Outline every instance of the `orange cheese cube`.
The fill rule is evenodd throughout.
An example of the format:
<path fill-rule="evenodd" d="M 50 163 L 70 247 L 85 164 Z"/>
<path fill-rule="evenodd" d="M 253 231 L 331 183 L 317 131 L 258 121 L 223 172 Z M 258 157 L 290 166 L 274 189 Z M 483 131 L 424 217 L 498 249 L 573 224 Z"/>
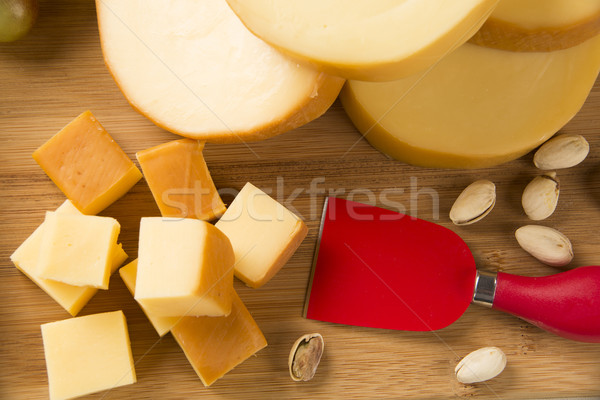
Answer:
<path fill-rule="evenodd" d="M 204 142 L 188 139 L 183 139 L 166 143 L 141 151 L 136 154 L 144 175 L 162 215 L 166 217 L 195 218 L 203 220 L 211 220 L 217 218 L 225 212 L 225 206 L 220 197 L 214 184 L 202 154 Z"/>
<path fill-rule="evenodd" d="M 234 290 L 232 310 L 228 317 L 184 317 L 170 330 L 184 352 L 189 361 L 205 386 L 209 386 L 235 367 L 267 345 L 266 339 L 249 312 Z"/>
<path fill-rule="evenodd" d="M 168 333 L 171 329 L 182 317 L 160 317 L 148 312 L 145 307 L 140 304 L 140 306 L 157 332 L 161 337 Z M 123 281 L 131 294 L 135 297 L 135 290 L 137 275 L 137 268 L 138 260 L 136 259 L 118 270 Z"/>
<path fill-rule="evenodd" d="M 143 175 L 96 119 L 90 111 L 86 111 L 76 118 L 33 153 L 33 157 L 46 173 L 83 214 L 96 214 L 104 209 L 126 193 Z"/>

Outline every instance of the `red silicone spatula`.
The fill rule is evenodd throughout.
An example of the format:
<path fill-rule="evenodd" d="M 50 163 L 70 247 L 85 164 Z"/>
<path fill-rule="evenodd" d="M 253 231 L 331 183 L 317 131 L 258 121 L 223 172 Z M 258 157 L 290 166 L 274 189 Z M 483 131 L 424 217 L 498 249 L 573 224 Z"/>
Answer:
<path fill-rule="evenodd" d="M 352 325 L 413 331 L 428 331 L 444 328 L 458 319 L 472 302 L 484 305 L 513 314 L 541 328 L 567 338 L 587 342 L 600 342 L 600 266 L 581 267 L 554 275 L 534 278 L 512 275 L 505 273 L 492 274 L 477 271 L 472 254 L 462 239 L 452 231 L 436 224 L 384 209 L 336 198 L 327 198 L 305 307 L 306 318 Z"/>

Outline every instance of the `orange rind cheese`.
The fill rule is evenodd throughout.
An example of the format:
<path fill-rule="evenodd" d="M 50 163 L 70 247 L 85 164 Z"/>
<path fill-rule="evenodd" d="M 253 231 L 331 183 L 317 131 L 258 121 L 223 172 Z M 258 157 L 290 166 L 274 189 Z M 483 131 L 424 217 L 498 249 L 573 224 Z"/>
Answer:
<path fill-rule="evenodd" d="M 42 223 L 15 251 L 11 256 L 11 260 L 17 268 L 43 290 L 62 307 L 73 316 L 76 316 L 79 312 L 97 292 L 99 289 L 88 286 L 76 286 L 47 279 L 43 279 L 37 276 L 37 268 L 41 242 L 43 237 L 44 223 Z M 114 243 L 111 257 L 111 273 L 114 273 L 123 262 L 127 259 L 127 255 L 120 244 Z M 66 213 L 78 215 L 82 215 L 72 204 L 68 199 L 60 207 L 56 209 L 56 213 Z"/>
<path fill-rule="evenodd" d="M 191 219 L 156 217 L 146 217 L 141 219 L 139 240 L 138 267 L 135 298 L 146 310 L 154 315 L 163 317 L 184 316 L 223 316 L 230 314 L 233 289 L 233 269 L 235 257 L 229 240 L 221 231 L 211 224 L 197 219 Z"/>
<path fill-rule="evenodd" d="M 76 118 L 33 153 L 33 157 L 46 173 L 82 213 L 92 215 L 100 212 L 126 193 L 141 178 L 142 174 L 97 120 L 90 111 L 86 111 Z"/>
<path fill-rule="evenodd" d="M 278 272 L 294 253 L 306 236 L 308 229 L 302 220 L 264 192 L 248 182 L 236 197 L 226 212 L 215 225 L 230 239 L 235 255 L 235 276 L 251 287 L 258 288 L 265 284 Z"/>
<path fill-rule="evenodd" d="M 139 162 L 145 178 L 162 215 L 166 217 L 193 218 L 204 220 L 212 220 L 222 215 L 225 211 L 225 207 L 218 193 L 202 154 L 204 142 L 188 139 L 182 139 L 162 144 L 136 153 Z"/>
<path fill-rule="evenodd" d="M 260 329 L 236 292 L 234 290 L 231 314 L 225 317 L 189 317 L 183 318 L 170 330 L 173 336 L 184 352 L 187 358 L 205 386 L 209 386 L 235 367 L 263 348 L 267 346 L 267 342 Z"/>

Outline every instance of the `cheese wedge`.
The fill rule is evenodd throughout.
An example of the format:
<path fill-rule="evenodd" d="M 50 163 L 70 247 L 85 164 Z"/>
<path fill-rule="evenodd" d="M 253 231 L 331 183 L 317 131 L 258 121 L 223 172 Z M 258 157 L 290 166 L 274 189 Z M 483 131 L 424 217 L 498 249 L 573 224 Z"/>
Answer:
<path fill-rule="evenodd" d="M 33 153 L 33 157 L 46 173 L 82 213 L 92 215 L 100 212 L 126 193 L 142 177 L 141 173 L 92 114 L 89 110 L 80 115 Z"/>
<path fill-rule="evenodd" d="M 302 220 L 264 192 L 248 182 L 236 197 L 224 215 L 215 225 L 230 239 L 235 255 L 235 275 L 249 286 L 255 288 L 261 287 L 273 277 L 291 257 L 304 239 L 308 231 L 307 227 Z"/>
<path fill-rule="evenodd" d="M 233 289 L 233 276 L 234 254 L 229 240 L 219 229 L 204 221 L 193 219 L 175 219 L 160 217 L 141 218 L 138 257 L 138 269 L 135 298 L 148 312 L 158 316 L 168 317 L 175 316 L 223 316 L 230 314 Z"/>
<path fill-rule="evenodd" d="M 396 159 L 419 166 L 451 168 L 475 168 L 495 165 L 517 158 L 543 143 L 569 121 L 580 109 L 593 85 L 600 68 L 600 35 L 577 46 L 564 50 L 547 53 L 508 52 L 479 46 L 467 43 L 445 58 L 429 73 L 387 83 L 349 82 L 340 96 L 343 106 L 357 128 L 374 147 Z"/>
<path fill-rule="evenodd" d="M 161 337 L 168 333 L 171 329 L 182 317 L 162 317 L 156 316 L 150 313 L 140 304 L 143 311 L 159 335 Z M 137 266 L 138 260 L 136 259 L 119 269 L 119 273 L 123 281 L 131 294 L 135 297 L 135 290 L 137 275 Z"/>
<path fill-rule="evenodd" d="M 201 1 L 193 0 L 181 0 L 175 5 L 169 0 L 157 0 L 149 2 L 113 0 L 96 0 L 101 43 L 105 61 L 117 84 L 133 107 L 160 127 L 183 136 L 215 142 L 237 142 L 264 139 L 298 127 L 318 117 L 326 111 L 336 98 L 344 81 L 301 65 L 278 52 L 250 33 L 229 8 L 224 0 Z"/>
<path fill-rule="evenodd" d="M 189 139 L 183 139 L 163 144 L 135 153 L 162 216 L 167 217 L 194 218 L 205 220 L 211 220 L 222 215 L 226 208 L 221 199 L 214 184 L 202 153 L 205 143 Z"/>
<path fill-rule="evenodd" d="M 452 1 L 430 0 L 388 0 L 384 1 L 358 0 L 289 0 L 283 1 L 261 0 L 227 0 L 234 11 L 251 31 L 270 44 L 300 59 L 313 63 L 326 72 L 349 79 L 368 81 L 387 81 L 402 78 L 426 69 L 466 41 L 478 30 L 498 2 L 497 0 L 470 0 Z"/>
<path fill-rule="evenodd" d="M 235 367 L 263 348 L 267 346 L 267 342 L 260 329 L 235 291 L 234 290 L 231 314 L 226 317 L 184 317 L 171 330 L 173 336 L 184 352 L 190 363 L 205 386 L 209 386 Z"/>
<path fill-rule="evenodd" d="M 17 268 L 30 279 L 68 312 L 75 317 L 80 311 L 96 293 L 98 289 L 88 286 L 75 286 L 47 279 L 43 279 L 36 276 L 38 260 L 41 242 L 43 235 L 44 223 L 42 223 L 15 251 L 11 256 L 11 260 Z M 123 262 L 127 259 L 127 255 L 120 244 L 114 244 L 111 257 L 111 273 L 114 273 Z M 82 215 L 70 201 L 66 200 L 61 206 L 56 209 L 56 213 L 65 213 L 78 215 Z"/>
<path fill-rule="evenodd" d="M 126 321 L 122 311 L 115 311 L 68 319 L 41 325 L 42 336 L 48 376 L 50 400 L 68 399 L 137 382 Z"/>
<path fill-rule="evenodd" d="M 120 231 L 120 225 L 115 218 L 52 212 L 47 212 L 46 216 L 35 275 L 43 279 L 48 279 L 76 286 L 90 286 L 102 289 L 108 289 L 112 263 L 112 252 Z"/>
<path fill-rule="evenodd" d="M 477 33 L 469 41 L 473 43 L 490 47 L 512 51 L 551 51 L 563 49 L 575 46 L 600 33 L 600 0 L 501 0 L 496 8 Z"/>

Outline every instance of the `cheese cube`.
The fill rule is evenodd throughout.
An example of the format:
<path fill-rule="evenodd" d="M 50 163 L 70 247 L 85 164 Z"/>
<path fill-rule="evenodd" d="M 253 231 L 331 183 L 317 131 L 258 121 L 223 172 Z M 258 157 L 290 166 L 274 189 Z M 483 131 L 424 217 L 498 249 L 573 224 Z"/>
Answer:
<path fill-rule="evenodd" d="M 182 317 L 163 317 L 155 316 L 150 313 L 140 304 L 143 311 L 159 335 L 161 337 L 168 333 L 171 329 Z M 126 286 L 132 295 L 135 296 L 135 290 L 137 275 L 137 268 L 138 260 L 136 259 L 119 269 L 119 273 Z"/>
<path fill-rule="evenodd" d="M 142 219 L 140 225 L 138 269 L 135 298 L 149 312 L 158 316 L 198 316 L 202 315 L 217 316 L 228 315 L 231 309 L 233 286 L 233 274 L 234 254 L 228 238 L 219 230 L 207 222 L 195 219 L 182 219 L 151 217 Z"/>
<path fill-rule="evenodd" d="M 42 223 L 15 251 L 11 256 L 11 260 L 17 268 L 43 290 L 69 313 L 73 316 L 77 315 L 79 312 L 96 293 L 98 289 L 87 286 L 76 286 L 70 285 L 60 282 L 40 278 L 35 275 L 37 268 L 39 254 L 41 242 L 43 235 L 44 223 Z M 116 271 L 120 265 L 124 262 L 127 256 L 121 245 L 114 243 L 111 258 L 111 273 Z M 82 215 L 72 204 L 68 199 L 61 206 L 56 209 L 56 213 L 64 213 Z"/>
<path fill-rule="evenodd" d="M 90 111 L 86 111 L 76 118 L 33 153 L 33 157 L 46 173 L 80 211 L 86 214 L 96 214 L 104 209 L 126 193 L 142 177 L 141 173 L 118 145 L 95 118 Z"/>
<path fill-rule="evenodd" d="M 136 378 L 129 338 L 125 317 L 122 311 L 110 312 L 79 317 L 45 324 L 41 326 L 48 377 L 50 400 L 67 399 L 137 382 Z"/>
<path fill-rule="evenodd" d="M 173 336 L 181 347 L 192 366 L 205 386 L 209 386 L 228 372 L 267 345 L 266 339 L 249 312 L 234 290 L 232 310 L 228 317 L 184 317 L 171 330 Z"/>
<path fill-rule="evenodd" d="M 226 209 L 211 178 L 208 168 L 202 154 L 204 142 L 188 139 L 182 139 L 162 144 L 139 152 L 136 155 L 148 184 L 162 216 L 169 217 L 194 218 L 205 220 L 211 220 L 223 214 Z"/>
<path fill-rule="evenodd" d="M 249 286 L 255 288 L 262 286 L 274 276 L 289 259 L 299 246 L 309 231 L 303 221 L 265 193 L 248 182 L 236 197 L 221 219 L 215 225 L 230 239 L 235 255 L 235 275 Z"/>
<path fill-rule="evenodd" d="M 52 212 L 47 212 L 44 224 L 44 233 L 41 243 L 36 276 L 45 279 L 49 279 L 77 286 L 91 286 L 103 289 L 108 289 L 110 275 L 112 250 L 120 230 L 120 225 L 114 218 L 83 215 L 74 215 Z"/>

